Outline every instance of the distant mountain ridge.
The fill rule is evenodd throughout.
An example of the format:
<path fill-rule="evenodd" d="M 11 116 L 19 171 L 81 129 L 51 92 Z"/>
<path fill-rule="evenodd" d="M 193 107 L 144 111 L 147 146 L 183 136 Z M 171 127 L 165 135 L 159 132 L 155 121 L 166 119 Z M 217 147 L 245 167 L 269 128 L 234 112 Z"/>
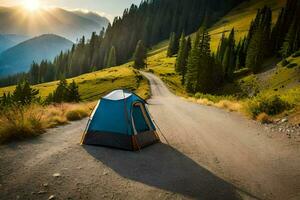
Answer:
<path fill-rule="evenodd" d="M 8 34 L 0 34 L 0 53 L 1 53 L 6 50 L 28 39 L 29 39 L 29 37 L 24 35 Z"/>
<path fill-rule="evenodd" d="M 52 34 L 45 34 L 25 41 L 5 51 L 0 54 L 0 77 L 6 76 L 11 74 L 23 72 L 27 72 L 29 69 L 33 61 L 37 62 L 41 62 L 43 60 L 52 60 L 62 51 L 66 51 L 72 47 L 73 43 L 65 38 Z"/>
<path fill-rule="evenodd" d="M 16 34 L 32 36 L 36 36 L 49 33 L 59 35 L 74 41 L 83 36 L 90 37 L 93 31 L 99 32 L 102 28 L 107 26 L 110 21 L 106 18 L 101 16 L 96 13 L 91 12 L 71 11 L 60 8 L 56 8 L 42 9 L 37 11 L 33 13 L 27 12 L 21 7 L 0 7 L 0 34 Z"/>

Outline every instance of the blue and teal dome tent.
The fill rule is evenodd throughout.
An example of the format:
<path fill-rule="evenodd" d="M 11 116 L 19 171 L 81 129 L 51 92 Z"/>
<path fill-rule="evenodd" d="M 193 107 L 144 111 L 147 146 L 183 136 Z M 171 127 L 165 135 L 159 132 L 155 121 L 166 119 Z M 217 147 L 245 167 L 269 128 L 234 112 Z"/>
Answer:
<path fill-rule="evenodd" d="M 81 144 L 112 147 L 127 150 L 132 150 L 134 151 L 157 142 L 160 140 L 156 132 L 156 129 L 146 106 L 146 101 L 135 94 L 124 90 L 115 90 L 101 99 L 98 103 L 93 112 L 88 123 L 86 130 L 83 135 Z"/>

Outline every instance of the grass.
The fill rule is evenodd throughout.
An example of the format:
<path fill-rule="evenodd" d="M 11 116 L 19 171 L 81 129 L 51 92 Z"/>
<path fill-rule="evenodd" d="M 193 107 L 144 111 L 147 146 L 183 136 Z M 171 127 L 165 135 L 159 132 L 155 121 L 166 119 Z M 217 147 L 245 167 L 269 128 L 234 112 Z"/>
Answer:
<path fill-rule="evenodd" d="M 143 98 L 147 99 L 150 95 L 150 87 L 147 80 L 137 71 L 131 67 L 132 63 L 128 63 L 121 66 L 115 67 L 92 73 L 85 74 L 68 80 L 70 83 L 73 79 L 79 86 L 79 92 L 84 103 L 74 104 L 62 104 L 46 106 L 36 105 L 32 105 L 24 107 L 10 107 L 0 112 L 0 121 L 1 125 L 0 130 L 0 143 L 36 136 L 44 133 L 47 128 L 51 128 L 69 123 L 71 121 L 75 121 L 88 117 L 96 103 L 101 97 L 115 89 L 127 89 L 135 92 Z M 40 91 L 40 95 L 43 99 L 50 93 L 54 91 L 57 86 L 58 81 L 56 81 L 32 86 Z M 15 86 L 10 87 L 0 88 L 0 97 L 5 93 L 10 92 L 12 93 L 15 88 Z"/>
<path fill-rule="evenodd" d="M 153 73 L 159 76 L 165 83 L 170 89 L 171 91 L 177 95 L 182 96 L 187 96 L 189 95 L 185 92 L 185 88 L 181 85 L 181 79 L 180 75 L 175 72 L 175 68 L 174 68 L 176 60 L 176 57 L 172 57 L 170 58 L 166 57 L 166 51 L 161 52 L 149 57 L 147 62 L 148 66 L 148 71 Z"/>
<path fill-rule="evenodd" d="M 273 14 L 273 24 L 277 20 L 281 7 L 284 7 L 286 0 L 261 0 L 259 1 L 255 0 L 251 0 L 243 3 L 231 11 L 214 25 L 210 30 L 211 40 L 212 38 L 211 47 L 212 51 L 216 51 L 221 37 L 223 32 L 229 35 L 231 28 L 235 28 L 236 32 L 235 36 L 237 42 L 242 38 L 247 35 L 251 22 L 255 17 L 258 9 L 266 5 L 272 8 Z"/>
<path fill-rule="evenodd" d="M 79 86 L 79 92 L 83 101 L 93 101 L 99 99 L 106 94 L 115 89 L 119 89 L 121 88 L 130 90 L 135 92 L 139 95 L 144 98 L 148 98 L 150 95 L 150 90 L 149 85 L 147 80 L 143 77 L 135 70 L 131 67 L 131 63 L 128 63 L 121 66 L 115 67 L 92 73 L 85 74 L 74 78 L 68 79 L 68 83 L 74 80 Z M 43 99 L 50 93 L 54 91 L 57 86 L 58 80 L 53 82 L 45 83 L 33 86 L 40 91 L 40 95 Z M 16 86 L 12 86 L 10 87 L 0 88 L 0 97 L 5 93 L 10 92 L 12 93 Z"/>
<path fill-rule="evenodd" d="M 40 105 L 31 105 L 23 107 L 17 106 L 10 107 L 5 109 L 0 112 L 0 144 L 14 140 L 20 140 L 32 137 L 37 136 L 44 133 L 47 128 L 53 128 L 57 126 L 66 124 L 70 122 L 82 119 L 88 116 L 91 112 L 96 104 L 94 101 L 89 103 L 73 104 L 66 104 L 52 105 L 44 107 Z"/>

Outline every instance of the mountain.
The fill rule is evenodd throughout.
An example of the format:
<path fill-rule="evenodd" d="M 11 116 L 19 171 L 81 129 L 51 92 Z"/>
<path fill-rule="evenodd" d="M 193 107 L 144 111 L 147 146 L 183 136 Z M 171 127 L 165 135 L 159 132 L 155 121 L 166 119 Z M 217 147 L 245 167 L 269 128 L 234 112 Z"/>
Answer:
<path fill-rule="evenodd" d="M 99 24 L 104 24 L 108 25 L 109 22 L 107 18 L 103 17 L 100 15 L 98 13 L 89 11 L 87 12 L 79 10 L 74 10 L 76 11 L 71 11 L 77 15 L 90 20 L 94 21 Z"/>
<path fill-rule="evenodd" d="M 23 35 L 36 36 L 49 33 L 53 34 L 60 35 L 70 40 L 75 41 L 84 35 L 87 37 L 90 37 L 93 31 L 99 32 L 102 28 L 108 26 L 109 20 L 104 17 L 102 17 L 96 13 L 86 13 L 75 11 L 70 11 L 59 8 L 54 8 L 42 9 L 35 12 L 30 12 L 25 10 L 21 7 L 0 7 L 0 34 L 11 34 L 13 33 Z"/>
<path fill-rule="evenodd" d="M 6 50 L 28 39 L 30 38 L 27 36 L 22 35 L 8 34 L 0 34 L 0 53 L 1 53 Z"/>
<path fill-rule="evenodd" d="M 0 54 L 0 77 L 16 73 L 28 71 L 33 61 L 40 62 L 44 59 L 51 60 L 62 51 L 64 51 L 71 48 L 73 44 L 71 41 L 59 36 L 51 34 L 45 34 L 47 35 L 42 35 L 23 42 L 5 51 Z"/>

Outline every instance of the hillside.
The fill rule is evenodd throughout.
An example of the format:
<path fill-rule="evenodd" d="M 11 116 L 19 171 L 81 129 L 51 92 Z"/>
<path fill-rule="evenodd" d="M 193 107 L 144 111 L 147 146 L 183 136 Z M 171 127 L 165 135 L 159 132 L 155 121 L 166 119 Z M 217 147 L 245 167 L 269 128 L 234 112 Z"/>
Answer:
<path fill-rule="evenodd" d="M 241 4 L 234 8 L 232 10 L 210 27 L 209 32 L 211 36 L 211 47 L 212 51 L 216 51 L 221 38 L 223 32 L 225 32 L 227 36 L 234 26 L 236 32 L 235 33 L 237 43 L 240 38 L 244 37 L 248 32 L 249 27 L 252 20 L 254 19 L 258 9 L 266 5 L 272 8 L 273 14 L 272 16 L 273 20 L 273 25 L 276 20 L 282 7 L 284 7 L 286 0 L 264 0 L 260 1 L 254 0 L 250 0 L 241 3 Z M 151 48 L 149 55 L 153 55 L 161 52 L 167 50 L 168 44 L 168 40 L 165 40 L 156 45 Z M 191 34 L 191 37 L 194 38 L 195 34 Z"/>
<path fill-rule="evenodd" d="M 81 97 L 82 101 L 94 101 L 98 99 L 111 91 L 115 89 L 125 88 L 129 90 L 134 91 L 139 95 L 144 98 L 148 98 L 150 94 L 148 82 L 136 71 L 131 68 L 130 63 L 122 66 L 112 68 L 82 75 L 68 80 L 66 81 L 71 82 L 73 79 L 79 86 L 79 90 Z M 54 91 L 57 86 L 58 81 L 46 83 L 33 86 L 40 91 L 40 97 L 44 98 Z M 12 87 L 0 88 L 0 96 L 8 92 L 12 93 L 16 86 L 10 86 Z"/>
<path fill-rule="evenodd" d="M 49 34 L 36 37 L 31 39 L 23 42 L 5 51 L 0 54 L 0 76 L 10 75 L 11 74 L 28 71 L 33 61 L 40 62 L 44 59 L 49 60 L 53 60 L 55 56 L 59 54 L 61 50 L 64 51 L 71 48 L 73 43 L 65 38 L 56 35 Z"/>
<path fill-rule="evenodd" d="M 109 22 L 109 20 L 95 13 L 94 12 L 92 16 L 87 13 L 76 12 L 65 10 L 60 8 L 56 8 L 42 9 L 37 11 L 33 13 L 27 12 L 21 7 L 0 7 L 0 33 L 5 34 L 17 33 L 18 34 L 33 36 L 50 33 L 63 36 L 75 42 L 78 38 L 83 36 L 90 37 L 92 32 L 95 31 L 99 32 L 103 28 L 101 27 L 106 27 Z"/>
<path fill-rule="evenodd" d="M 1 53 L 6 50 L 28 39 L 30 38 L 27 36 L 22 35 L 8 34 L 0 34 L 0 53 Z"/>

